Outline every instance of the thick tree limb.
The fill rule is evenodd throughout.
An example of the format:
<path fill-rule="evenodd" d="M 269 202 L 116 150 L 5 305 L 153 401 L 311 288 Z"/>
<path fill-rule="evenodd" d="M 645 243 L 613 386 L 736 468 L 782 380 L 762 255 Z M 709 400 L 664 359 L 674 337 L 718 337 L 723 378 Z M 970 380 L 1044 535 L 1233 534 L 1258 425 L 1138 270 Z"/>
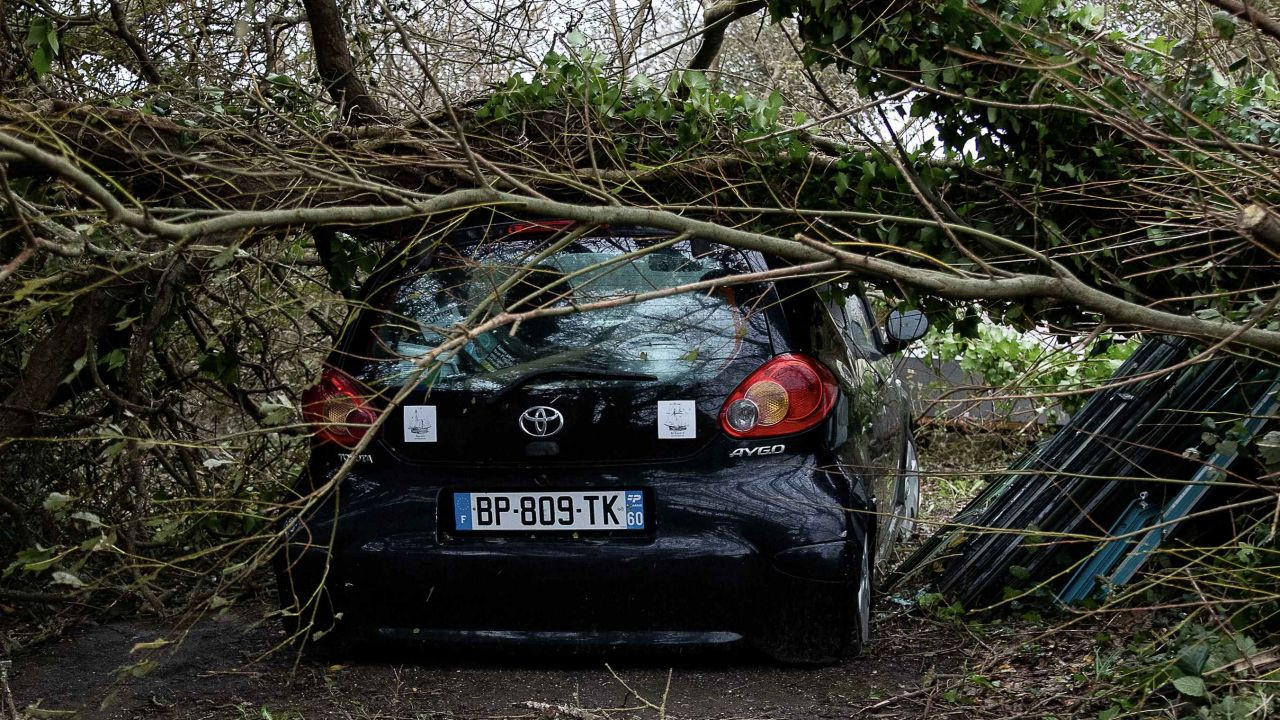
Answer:
<path fill-rule="evenodd" d="M 1260 204 L 1247 205 L 1240 213 L 1238 223 L 1241 230 L 1246 234 L 1266 244 L 1274 250 L 1280 250 L 1280 215 Z"/>
<path fill-rule="evenodd" d="M 418 230 L 432 215 L 474 205 L 498 205 L 589 221 L 647 225 L 694 233 L 729 244 L 745 242 L 742 236 L 724 237 L 725 213 L 738 213 L 741 220 L 769 211 L 734 202 L 733 184 L 723 182 L 729 168 L 705 169 L 693 176 L 707 182 L 705 207 L 685 211 L 721 214 L 721 224 L 683 225 L 695 221 L 672 214 L 623 216 L 619 214 L 654 211 L 617 207 L 606 220 L 596 208 L 495 191 L 426 192 L 427 188 L 448 190 L 473 182 L 451 138 L 376 127 L 342 133 L 347 143 L 338 149 L 301 145 L 272 155 L 272 164 L 253 156 L 257 137 L 210 133 L 199 142 L 214 153 L 194 153 L 179 133 L 191 131 L 168 121 L 138 118 L 134 112 L 93 110 L 19 115 L 0 135 L 0 153 L 12 157 L 11 170 L 59 176 L 100 207 L 108 220 L 175 243 L 165 253 L 201 238 L 227 238 L 229 233 L 278 232 L 292 228 L 380 228 L 388 237 Z M 846 267 L 913 286 L 950 299 L 1003 301 L 1044 297 L 1106 315 L 1114 321 L 1220 340 L 1230 337 L 1239 326 L 1156 311 L 1073 278 L 1069 282 L 1049 274 L 1028 274 L 1027 266 L 1006 268 L 1016 276 L 1000 282 L 942 273 L 869 255 L 845 257 Z M 183 222 L 174 222 L 163 201 L 138 202 L 107 187 L 102 178 L 121 179 L 132 192 L 139 178 L 160 172 L 167 183 L 176 207 L 187 207 L 193 197 L 208 212 Z M 838 212 L 841 222 L 880 222 L 912 227 L 936 227 L 999 244 L 1004 238 L 981 233 L 972 226 L 880 213 Z M 497 162 L 516 175 L 573 189 L 573 169 L 536 168 L 499 154 Z M 815 259 L 814 249 L 791 240 L 772 248 L 755 234 L 752 247 L 803 262 Z M 661 196 L 679 182 L 662 177 L 657 186 L 643 188 L 649 197 L 630 195 L 630 203 L 669 207 L 680 201 Z M 1251 328 L 1237 339 L 1241 343 L 1280 351 L 1280 339 L 1275 332 Z M 20 137 L 53 134 L 70 155 L 53 154 Z M 499 153 L 511 143 L 472 134 L 490 152 Z M 129 142 L 147 150 L 128 152 Z M 798 209 L 788 214 L 805 218 L 806 211 Z M 218 166 L 209 166 L 209 156 L 217 157 Z M 1238 227 L 1235 217 L 1221 221 Z M 635 172 L 620 180 L 636 181 Z"/>
<path fill-rule="evenodd" d="M 624 79 L 628 77 L 631 63 L 640 44 L 646 18 L 652 11 L 652 0 L 643 0 L 636 10 L 626 36 L 622 36 L 620 27 L 616 29 L 620 71 L 620 76 Z M 615 11 L 614 22 L 618 22 L 616 15 L 616 4 L 611 4 L 611 8 Z"/>
<path fill-rule="evenodd" d="M 0 440 L 25 435 L 36 425 L 41 415 L 53 402 L 64 379 L 72 373 L 74 362 L 83 355 L 88 344 L 93 343 L 107 331 L 122 306 L 143 287 L 139 284 L 132 285 L 113 284 L 86 293 L 75 302 L 70 313 L 33 347 L 11 393 L 0 404 Z"/>
<path fill-rule="evenodd" d="M 161 221 L 151 213 L 126 207 L 96 180 L 63 157 L 56 156 L 22 140 L 0 133 L 0 149 L 12 151 L 62 177 L 105 210 L 109 219 L 124 226 L 181 243 L 232 232 L 278 228 L 335 225 L 367 225 L 429 216 L 470 207 L 491 206 L 602 225 L 630 225 L 659 228 L 701 237 L 730 246 L 751 249 L 801 263 L 835 259 L 842 268 L 877 278 L 896 281 L 948 299 L 996 301 L 1054 299 L 1100 314 L 1112 322 L 1216 340 L 1231 340 L 1280 354 L 1280 332 L 1156 310 L 1091 287 L 1059 267 L 1054 275 L 1019 274 L 1008 277 L 980 278 L 915 267 L 876 256 L 855 253 L 833 247 L 818 249 L 809 243 L 737 229 L 660 210 L 617 206 L 591 206 L 510 194 L 490 189 L 459 190 L 390 206 L 348 206 L 229 212 L 201 220 L 182 222 Z M 849 211 L 842 214 L 852 219 L 920 225 L 940 226 L 936 221 Z M 970 227 L 962 230 L 1007 246 L 1012 241 Z"/>
<path fill-rule="evenodd" d="M 1280 21 L 1266 14 L 1241 0 L 1204 0 L 1210 4 L 1223 10 L 1230 14 L 1243 20 L 1274 40 L 1280 43 Z"/>
<path fill-rule="evenodd" d="M 304 0 L 303 3 L 311 30 L 313 48 L 318 72 L 329 94 L 337 104 L 344 120 L 353 124 L 361 124 L 386 120 L 388 114 L 380 102 L 370 94 L 363 81 L 356 73 L 341 17 L 335 0 Z"/>
<path fill-rule="evenodd" d="M 705 70 L 711 67 L 722 47 L 725 33 L 730 24 L 739 19 L 754 13 L 766 6 L 765 0 L 723 0 L 704 10 L 704 28 L 702 34 L 702 41 L 696 53 L 687 66 L 690 70 Z"/>

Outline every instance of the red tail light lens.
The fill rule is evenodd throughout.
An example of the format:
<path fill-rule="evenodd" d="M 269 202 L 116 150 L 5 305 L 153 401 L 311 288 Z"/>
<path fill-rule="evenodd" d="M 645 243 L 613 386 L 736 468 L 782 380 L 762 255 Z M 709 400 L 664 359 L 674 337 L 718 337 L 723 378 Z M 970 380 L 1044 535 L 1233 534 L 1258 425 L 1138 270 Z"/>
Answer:
<path fill-rule="evenodd" d="M 377 411 L 368 403 L 372 394 L 358 382 L 343 372 L 332 368 L 325 368 L 319 383 L 305 391 L 302 396 L 304 419 L 313 426 L 316 438 L 321 442 L 332 442 L 349 448 L 357 445 L 377 418 Z"/>
<path fill-rule="evenodd" d="M 801 354 L 783 354 L 774 358 L 748 376 L 727 399 L 720 415 L 722 429 L 732 437 L 745 438 L 770 437 L 791 434 L 814 427 L 826 417 L 836 402 L 838 389 L 835 379 L 831 372 L 817 360 Z"/>

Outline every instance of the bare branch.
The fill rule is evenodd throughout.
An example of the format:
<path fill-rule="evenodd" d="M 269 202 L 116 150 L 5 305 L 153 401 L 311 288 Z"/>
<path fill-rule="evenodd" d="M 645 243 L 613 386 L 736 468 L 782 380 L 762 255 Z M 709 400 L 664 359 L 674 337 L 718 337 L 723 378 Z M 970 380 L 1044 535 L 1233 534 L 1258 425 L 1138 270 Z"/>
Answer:
<path fill-rule="evenodd" d="M 127 46 L 138 62 L 141 74 L 151 85 L 160 85 L 163 80 L 154 62 L 143 46 L 139 38 L 129 26 L 122 6 L 118 0 L 111 0 L 110 5 L 111 16 L 116 27 L 116 33 Z"/>

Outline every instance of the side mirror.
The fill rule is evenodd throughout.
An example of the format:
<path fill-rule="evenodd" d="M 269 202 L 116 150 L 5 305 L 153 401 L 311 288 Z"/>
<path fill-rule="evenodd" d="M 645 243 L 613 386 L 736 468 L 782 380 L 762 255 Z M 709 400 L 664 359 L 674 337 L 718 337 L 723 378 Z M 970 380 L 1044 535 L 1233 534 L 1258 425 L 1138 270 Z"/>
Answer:
<path fill-rule="evenodd" d="M 919 310 L 911 310 L 904 312 L 892 310 L 885 322 L 884 328 L 887 341 L 885 350 L 890 353 L 900 352 L 913 342 L 921 338 L 927 333 L 929 326 L 928 318 L 925 313 Z"/>

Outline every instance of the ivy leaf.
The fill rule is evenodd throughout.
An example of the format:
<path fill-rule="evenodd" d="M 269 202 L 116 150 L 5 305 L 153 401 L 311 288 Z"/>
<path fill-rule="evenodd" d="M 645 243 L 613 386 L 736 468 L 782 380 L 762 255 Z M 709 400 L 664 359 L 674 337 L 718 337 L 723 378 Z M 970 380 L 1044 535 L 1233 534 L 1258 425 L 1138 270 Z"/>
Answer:
<path fill-rule="evenodd" d="M 26 39 L 26 44 L 30 46 L 39 46 L 43 44 L 47 44 L 47 38 L 52 29 L 52 24 L 48 17 L 36 17 L 30 23 Z"/>
<path fill-rule="evenodd" d="M 1175 679 L 1171 682 L 1177 690 L 1182 694 L 1191 697 L 1204 697 L 1206 693 L 1206 687 L 1203 679 L 1197 676 L 1186 675 Z"/>
<path fill-rule="evenodd" d="M 48 73 L 52 67 L 50 54 L 47 51 L 45 45 L 39 45 L 34 50 L 31 57 L 31 64 L 38 77 Z"/>
<path fill-rule="evenodd" d="M 850 189 L 848 173 L 838 172 L 835 176 L 835 191 L 838 196 L 844 195 Z"/>
<path fill-rule="evenodd" d="M 939 87 L 938 80 L 938 66 L 926 58 L 919 59 L 919 66 L 921 73 L 921 78 L 920 83 L 928 87 L 935 88 Z"/>
<path fill-rule="evenodd" d="M 1280 431 L 1269 431 L 1258 443 L 1258 449 L 1263 461 L 1269 469 L 1280 466 Z"/>
<path fill-rule="evenodd" d="M 63 571 L 55 571 L 49 584 L 58 585 L 64 585 L 76 588 L 80 588 L 84 587 L 84 582 L 75 575 L 69 572 Z"/>
<path fill-rule="evenodd" d="M 74 500 L 73 496 L 58 492 L 51 492 L 42 503 L 43 509 L 50 512 L 57 512 Z"/>
<path fill-rule="evenodd" d="M 1212 26 L 1224 40 L 1229 40 L 1233 39 L 1237 28 L 1237 22 L 1235 18 L 1225 11 L 1218 11 L 1213 13 L 1212 20 Z"/>
<path fill-rule="evenodd" d="M 52 60 L 59 50 L 60 44 L 56 28 L 51 20 L 46 17 L 38 17 L 33 19 L 29 27 L 25 44 L 33 49 L 30 60 L 32 68 L 39 77 L 48 73 L 52 67 Z"/>
<path fill-rule="evenodd" d="M 686 85 L 692 90 L 705 90 L 709 88 L 710 84 L 703 72 L 695 70 L 690 70 L 685 72 L 683 76 Z"/>

